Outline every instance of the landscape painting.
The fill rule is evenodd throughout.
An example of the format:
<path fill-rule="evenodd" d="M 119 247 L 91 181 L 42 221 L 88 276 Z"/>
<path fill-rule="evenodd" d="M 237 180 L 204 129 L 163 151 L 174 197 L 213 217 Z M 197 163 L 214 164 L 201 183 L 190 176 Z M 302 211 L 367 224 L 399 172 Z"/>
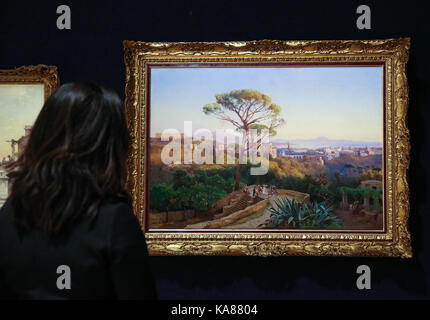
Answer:
<path fill-rule="evenodd" d="M 149 200 L 147 216 L 150 230 L 248 231 L 272 232 L 301 230 L 348 231 L 384 231 L 384 94 L 384 66 L 370 65 L 273 65 L 245 66 L 241 65 L 209 67 L 202 65 L 162 66 L 152 65 L 148 71 L 150 80 L 148 100 L 149 109 L 148 134 L 149 141 L 148 184 Z M 19 139 L 16 135 L 2 136 L 3 140 Z"/>
<path fill-rule="evenodd" d="M 0 207 L 4 204 L 8 196 L 11 185 L 11 181 L 7 174 L 7 167 L 17 159 L 23 150 L 28 140 L 33 125 L 46 100 L 59 85 L 58 72 L 55 66 L 40 65 L 31 66 L 24 66 L 13 69 L 4 69 L 0 70 L 0 176 Z"/>
<path fill-rule="evenodd" d="M 32 126 L 44 103 L 44 84 L 0 84 L 0 178 L 0 207 L 4 203 L 7 198 L 10 186 L 10 182 L 5 169 L 8 164 L 15 161 L 24 148 L 29 136 Z"/>

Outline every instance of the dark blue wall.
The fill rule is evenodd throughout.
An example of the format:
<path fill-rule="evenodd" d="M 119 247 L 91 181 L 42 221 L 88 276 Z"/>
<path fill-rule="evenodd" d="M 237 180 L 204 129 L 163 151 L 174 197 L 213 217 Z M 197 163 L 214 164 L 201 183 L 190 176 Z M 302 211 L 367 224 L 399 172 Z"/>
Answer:
<path fill-rule="evenodd" d="M 0 70 L 40 63 L 58 66 L 61 83 L 73 80 L 91 80 L 115 89 L 123 95 L 125 82 L 122 41 L 126 39 L 148 41 L 213 41 L 269 39 L 289 40 L 300 39 L 372 39 L 396 37 L 412 37 L 412 45 L 408 73 L 410 92 L 409 127 L 411 132 L 412 149 L 410 173 L 411 201 L 411 227 L 415 257 L 411 260 L 389 259 L 294 257 L 267 258 L 245 257 L 153 257 L 152 264 L 161 298 L 206 299 L 218 298 L 223 299 L 285 299 L 308 298 L 326 299 L 339 298 L 428 298 L 430 264 L 429 253 L 430 247 L 429 172 L 428 168 L 430 107 L 429 102 L 429 33 L 427 13 L 418 1 L 270 1 L 99 1 L 45 1 L 3 1 L 0 6 Z M 373 289 L 364 293 L 355 288 L 355 268 L 361 264 L 368 264 L 372 267 Z M 56 6 L 67 3 L 72 9 L 72 31 L 61 31 L 56 28 Z M 361 31 L 356 28 L 356 7 L 361 4 L 369 4 L 372 10 L 372 30 Z"/>

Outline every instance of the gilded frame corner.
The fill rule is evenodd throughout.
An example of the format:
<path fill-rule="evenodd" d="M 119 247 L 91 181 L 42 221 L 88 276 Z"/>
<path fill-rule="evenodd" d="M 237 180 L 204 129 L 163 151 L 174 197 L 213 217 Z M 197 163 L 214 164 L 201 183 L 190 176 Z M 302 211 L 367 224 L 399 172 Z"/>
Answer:
<path fill-rule="evenodd" d="M 145 232 L 150 253 L 154 255 L 256 255 L 261 256 L 302 255 L 325 256 L 383 256 L 407 258 L 413 257 L 408 228 L 409 204 L 409 190 L 407 176 L 410 149 L 409 132 L 406 123 L 408 104 L 408 87 L 406 73 L 406 65 L 409 56 L 410 38 L 382 40 L 278 41 L 266 40 L 243 42 L 148 43 L 144 42 L 124 41 L 124 57 L 126 69 L 125 109 L 132 142 L 127 163 L 128 168 L 127 187 L 133 196 L 133 208 L 144 230 L 146 225 L 145 216 L 146 200 L 146 143 L 147 121 L 146 117 L 147 97 L 148 65 L 155 62 L 178 64 L 203 63 L 233 63 L 244 62 L 262 63 L 269 61 L 309 63 L 351 63 L 370 62 L 379 63 L 384 66 L 384 80 L 385 92 L 384 97 L 385 125 L 384 152 L 385 166 L 384 170 L 385 212 L 386 226 L 383 233 L 293 232 L 275 234 L 242 232 L 238 233 L 173 233 Z"/>
<path fill-rule="evenodd" d="M 58 88 L 59 84 L 59 79 L 58 74 L 57 67 L 53 66 L 41 65 L 34 66 L 23 66 L 18 68 L 12 69 L 0 70 L 0 84 L 35 84 L 40 83 L 44 85 L 44 98 L 45 100 Z"/>

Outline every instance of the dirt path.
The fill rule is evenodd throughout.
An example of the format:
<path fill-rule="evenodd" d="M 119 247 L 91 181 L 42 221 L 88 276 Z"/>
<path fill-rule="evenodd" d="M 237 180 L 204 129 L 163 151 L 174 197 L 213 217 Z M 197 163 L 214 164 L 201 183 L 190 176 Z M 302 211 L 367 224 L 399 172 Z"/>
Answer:
<path fill-rule="evenodd" d="M 270 220 L 270 214 L 269 208 L 272 207 L 276 206 L 275 201 L 278 199 L 288 197 L 283 195 L 274 195 L 269 198 L 270 204 L 264 209 L 264 213 L 261 215 L 255 218 L 240 224 L 235 224 L 223 227 L 225 228 L 244 229 L 257 229 L 261 228 L 267 224 Z"/>
<path fill-rule="evenodd" d="M 287 198 L 291 200 L 293 199 L 293 197 L 281 194 L 279 195 L 275 195 L 268 197 L 270 204 L 265 208 L 261 209 L 251 215 L 256 217 L 252 218 L 242 223 L 237 224 L 237 220 L 235 223 L 221 227 L 223 229 L 259 229 L 264 227 L 270 220 L 270 212 L 268 209 L 276 205 L 275 202 L 278 199 L 283 198 Z M 209 223 L 212 223 L 216 220 L 211 220 L 190 224 L 188 224 L 184 229 L 205 229 Z M 264 210 L 263 214 L 260 213 L 260 210 Z M 222 217 L 227 218 L 228 217 Z"/>
<path fill-rule="evenodd" d="M 252 218 L 249 220 L 243 223 L 229 225 L 222 228 L 231 229 L 256 229 L 261 228 L 261 225 L 265 223 L 269 218 L 270 220 L 270 213 L 267 208 L 259 209 L 263 211 L 262 215 L 258 214 L 262 211 L 252 214 L 257 216 L 256 218 Z"/>
<path fill-rule="evenodd" d="M 201 223 L 190 224 L 184 227 L 184 229 L 204 229 L 209 223 L 213 221 L 214 220 L 206 220 L 208 221 L 199 222 Z"/>

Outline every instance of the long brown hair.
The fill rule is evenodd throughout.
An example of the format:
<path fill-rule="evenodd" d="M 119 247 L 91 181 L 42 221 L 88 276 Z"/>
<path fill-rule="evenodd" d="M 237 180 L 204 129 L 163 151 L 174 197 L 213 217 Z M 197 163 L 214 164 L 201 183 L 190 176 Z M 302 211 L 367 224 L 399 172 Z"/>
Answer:
<path fill-rule="evenodd" d="M 64 84 L 47 99 L 32 128 L 26 147 L 15 162 L 8 167 L 9 175 L 12 180 L 11 192 L 8 198 L 12 208 L 12 215 L 16 224 L 27 229 L 36 227 L 53 236 L 67 230 L 86 217 L 92 222 L 97 215 L 99 205 L 104 199 L 115 197 L 130 203 L 130 197 L 125 188 L 126 169 L 125 162 L 129 144 L 129 135 L 126 124 L 124 109 L 121 100 L 115 92 L 91 83 L 75 82 Z"/>

